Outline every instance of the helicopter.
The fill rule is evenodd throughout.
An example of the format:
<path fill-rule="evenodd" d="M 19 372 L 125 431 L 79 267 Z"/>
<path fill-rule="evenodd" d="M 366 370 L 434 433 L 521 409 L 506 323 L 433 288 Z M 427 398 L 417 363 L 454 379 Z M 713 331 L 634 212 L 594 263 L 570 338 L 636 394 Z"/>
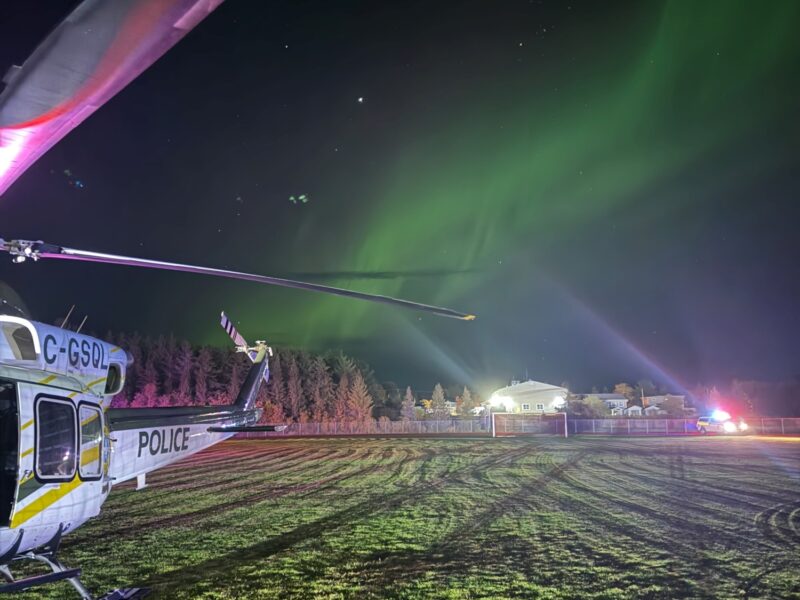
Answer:
<path fill-rule="evenodd" d="M 57 557 L 62 536 L 100 513 L 100 509 L 113 486 L 136 478 L 140 488 L 144 487 L 146 474 L 245 431 L 280 431 L 281 425 L 256 425 L 262 412 L 254 405 L 262 385 L 269 380 L 269 357 L 273 351 L 264 340 L 250 345 L 223 311 L 220 323 L 238 351 L 247 355 L 251 365 L 235 401 L 227 407 L 110 408 L 112 397 L 122 391 L 132 358 L 124 349 L 87 335 L 28 319 L 11 301 L 0 303 L 0 573 L 8 583 L 0 587 L 1 594 L 67 579 L 85 600 L 94 598 L 80 581 L 80 569 L 67 569 Z M 16 263 L 54 258 L 147 267 L 220 276 L 339 295 L 409 308 L 463 320 L 472 320 L 474 315 L 386 296 L 373 295 L 316 284 L 224 270 L 77 250 L 40 242 L 0 240 L 0 251 L 10 253 Z M 52 573 L 15 580 L 10 565 L 23 560 L 36 560 L 49 566 Z M 106 600 L 143 598 L 146 589 L 117 589 L 102 597 Z"/>
<path fill-rule="evenodd" d="M 265 340 L 249 344 L 223 311 L 220 323 L 238 351 L 247 355 L 251 365 L 235 400 L 230 406 L 111 409 L 111 399 L 122 390 L 133 358 L 122 348 L 71 329 L 32 320 L 18 297 L 0 283 L 0 583 L 0 595 L 67 580 L 84 600 L 95 598 L 80 580 L 81 569 L 67 567 L 57 558 L 63 536 L 98 515 L 113 486 L 135 479 L 139 488 L 145 487 L 147 473 L 182 459 L 244 431 L 279 430 L 283 425 L 257 425 L 261 415 L 255 400 L 268 379 L 271 350 Z M 152 64 L 217 7 L 223 0 L 83 0 L 20 67 L 13 67 L 2 81 L 7 85 L 0 95 L 0 195 L 39 157 Z M 473 320 L 474 315 L 402 299 L 270 276 L 77 249 L 39 241 L 0 239 L 0 252 L 9 254 L 15 264 L 50 259 L 101 263 L 192 273 L 319 292 L 416 310 L 461 320 Z M 51 572 L 16 579 L 11 569 L 26 560 L 45 564 Z M 111 591 L 96 600 L 132 600 L 146 596 L 148 589 L 126 588 Z"/>

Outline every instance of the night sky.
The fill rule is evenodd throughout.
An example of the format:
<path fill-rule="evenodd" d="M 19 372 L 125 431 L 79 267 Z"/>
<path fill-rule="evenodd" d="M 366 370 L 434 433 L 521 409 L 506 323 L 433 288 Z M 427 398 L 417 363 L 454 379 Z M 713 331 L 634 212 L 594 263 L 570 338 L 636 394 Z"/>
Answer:
<path fill-rule="evenodd" d="M 800 375 L 798 208 L 800 185 L 800 2 L 580 2 L 576 1 L 366 2 L 228 0 L 163 58 L 42 158 L 0 200 L 0 237 L 39 239 L 74 247 L 298 278 L 452 307 L 479 315 L 472 324 L 344 299 L 185 275 L 56 262 L 0 267 L 0 278 L 15 287 L 39 320 L 54 321 L 74 303 L 92 331 L 174 332 L 195 342 L 226 344 L 217 315 L 224 307 L 247 337 L 310 350 L 342 348 L 371 363 L 381 378 L 430 389 L 435 381 L 467 383 L 484 390 L 519 377 L 570 384 L 575 391 L 648 377 L 677 391 L 697 383 L 744 379 L 788 380 Z M 22 62 L 76 2 L 5 0 L 0 8 L 0 70 Z"/>

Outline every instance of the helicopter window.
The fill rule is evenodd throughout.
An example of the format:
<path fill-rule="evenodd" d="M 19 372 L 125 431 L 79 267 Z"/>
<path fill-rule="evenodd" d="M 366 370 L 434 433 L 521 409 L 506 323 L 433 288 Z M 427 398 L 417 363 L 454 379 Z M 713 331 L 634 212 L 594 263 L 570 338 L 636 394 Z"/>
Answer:
<path fill-rule="evenodd" d="M 115 394 L 120 392 L 122 388 L 122 383 L 121 366 L 112 362 L 109 366 L 108 375 L 105 388 L 105 394 Z"/>
<path fill-rule="evenodd" d="M 79 415 L 81 427 L 80 464 L 79 471 L 82 479 L 99 478 L 101 473 L 102 416 L 99 409 L 81 404 L 79 411 Z"/>
<path fill-rule="evenodd" d="M 73 405 L 66 401 L 47 398 L 40 398 L 37 403 L 36 414 L 37 440 L 36 467 L 36 473 L 39 478 L 50 481 L 60 480 L 67 481 L 73 479 L 76 469 L 76 434 L 75 409 Z"/>
<path fill-rule="evenodd" d="M 16 489 L 18 461 L 18 410 L 16 392 L 16 385 L 12 382 L 0 379 L 0 527 L 8 527 Z"/>
<path fill-rule="evenodd" d="M 36 360 L 37 356 L 36 345 L 34 341 L 33 334 L 27 327 L 14 323 L 3 323 L 2 329 L 11 350 L 13 354 L 13 358 L 17 360 Z"/>

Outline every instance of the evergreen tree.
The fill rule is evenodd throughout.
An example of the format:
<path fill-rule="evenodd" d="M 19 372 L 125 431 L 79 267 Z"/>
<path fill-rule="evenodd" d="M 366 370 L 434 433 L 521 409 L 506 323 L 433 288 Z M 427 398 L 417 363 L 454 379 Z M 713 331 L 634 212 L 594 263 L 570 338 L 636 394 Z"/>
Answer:
<path fill-rule="evenodd" d="M 155 353 L 151 351 L 146 355 L 144 367 L 141 371 L 141 378 L 139 388 L 141 389 L 148 384 L 152 384 L 158 390 L 159 379 L 157 369 Z"/>
<path fill-rule="evenodd" d="M 461 406 L 461 411 L 464 416 L 473 416 L 473 410 L 479 406 L 469 389 L 465 385 L 461 396 L 462 401 Z"/>
<path fill-rule="evenodd" d="M 298 364 L 294 357 L 290 355 L 288 359 L 288 365 L 286 379 L 286 396 L 285 413 L 293 420 L 298 420 L 301 412 L 302 400 L 303 396 Z"/>
<path fill-rule="evenodd" d="M 173 371 L 178 382 L 176 393 L 176 404 L 183 405 L 191 403 L 192 395 L 191 381 L 193 366 L 193 351 L 189 342 L 185 341 L 180 345 L 174 365 Z"/>
<path fill-rule="evenodd" d="M 335 421 L 341 422 L 348 420 L 348 414 L 350 390 L 350 380 L 348 375 L 345 371 L 340 377 L 333 400 L 333 404 L 332 415 Z"/>
<path fill-rule="evenodd" d="M 247 360 L 244 353 L 230 352 L 226 357 L 225 365 L 222 370 L 227 372 L 227 379 L 226 394 L 230 404 L 235 400 L 241 387 L 245 373 L 246 366 L 243 362 Z M 262 387 L 262 392 L 266 394 L 269 386 Z M 272 377 L 272 365 L 270 360 L 270 381 Z"/>
<path fill-rule="evenodd" d="M 393 418 L 397 418 L 400 414 L 403 397 L 400 390 L 396 383 L 392 382 L 386 382 L 382 385 L 386 393 L 386 400 L 383 415 Z"/>
<path fill-rule="evenodd" d="M 434 388 L 431 399 L 431 408 L 433 411 L 433 417 L 436 419 L 442 419 L 450 416 L 450 411 L 447 406 L 444 391 L 441 385 L 437 383 Z"/>
<path fill-rule="evenodd" d="M 121 341 L 126 344 L 126 349 L 130 354 L 134 362 L 127 371 L 126 375 L 128 390 L 127 395 L 130 401 L 134 401 L 135 393 L 142 387 L 139 376 L 143 366 L 142 361 L 143 358 L 141 344 L 142 340 L 137 331 L 131 336 L 127 337 L 123 337 Z"/>
<path fill-rule="evenodd" d="M 340 378 L 344 375 L 348 375 L 348 380 L 357 368 L 354 360 L 350 357 L 346 355 L 340 350 L 328 354 L 325 361 L 329 364 L 331 372 L 338 378 Z"/>
<path fill-rule="evenodd" d="M 153 383 L 147 383 L 141 390 L 136 392 L 130 407 L 140 408 L 153 407 L 158 406 L 159 400 L 156 385 Z"/>
<path fill-rule="evenodd" d="M 173 333 L 169 333 L 171 334 L 165 339 L 163 349 L 163 357 L 158 357 L 161 362 L 161 379 L 163 392 L 166 394 L 173 394 L 178 386 L 179 377 L 174 367 L 175 363 L 178 359 L 179 344 Z"/>
<path fill-rule="evenodd" d="M 416 418 L 415 403 L 415 399 L 411 388 L 409 385 L 405 392 L 401 407 L 401 418 L 404 420 L 413 420 Z"/>
<path fill-rule="evenodd" d="M 329 415 L 329 407 L 333 393 L 333 384 L 329 374 L 327 365 L 321 357 L 314 357 L 311 362 L 307 378 L 308 397 L 310 402 L 309 411 L 310 416 L 313 421 L 320 422 L 326 420 Z"/>
<path fill-rule="evenodd" d="M 202 347 L 197 354 L 193 367 L 194 375 L 194 400 L 193 404 L 202 405 L 207 405 L 209 398 L 209 377 L 212 367 L 212 356 L 209 347 Z"/>
<path fill-rule="evenodd" d="M 372 414 L 373 401 L 363 376 L 359 370 L 356 370 L 353 377 L 348 400 L 348 408 L 347 412 L 350 420 L 357 422 L 363 422 L 370 418 Z"/>
<path fill-rule="evenodd" d="M 269 402 L 274 405 L 282 408 L 285 404 L 285 389 L 283 371 L 283 366 L 280 353 L 276 351 L 270 361 L 270 376 L 267 387 Z"/>

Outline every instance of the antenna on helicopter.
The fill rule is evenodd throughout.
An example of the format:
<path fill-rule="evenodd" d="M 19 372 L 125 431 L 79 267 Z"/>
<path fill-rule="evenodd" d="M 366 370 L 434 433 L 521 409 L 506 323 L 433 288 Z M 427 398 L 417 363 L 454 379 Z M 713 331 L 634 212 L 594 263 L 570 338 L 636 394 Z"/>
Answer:
<path fill-rule="evenodd" d="M 61 329 L 65 329 L 69 320 L 69 319 L 73 312 L 76 306 L 73 304 L 64 318 L 60 326 Z"/>
<path fill-rule="evenodd" d="M 83 319 L 78 327 L 76 331 L 76 333 L 80 333 L 80 332 L 82 329 L 88 318 L 88 313 Z"/>
<path fill-rule="evenodd" d="M 407 308 L 446 317 L 470 321 L 476 319 L 475 315 L 460 312 L 447 308 L 424 304 L 382 295 L 366 293 L 313 283 L 214 268 L 123 256 L 63 247 L 41 241 L 17 240 L 5 240 L 0 237 L 0 250 L 11 254 L 15 263 L 21 263 L 29 259 L 36 261 L 45 258 L 135 266 L 163 270 L 188 272 L 249 281 L 265 284 L 319 292 Z"/>

